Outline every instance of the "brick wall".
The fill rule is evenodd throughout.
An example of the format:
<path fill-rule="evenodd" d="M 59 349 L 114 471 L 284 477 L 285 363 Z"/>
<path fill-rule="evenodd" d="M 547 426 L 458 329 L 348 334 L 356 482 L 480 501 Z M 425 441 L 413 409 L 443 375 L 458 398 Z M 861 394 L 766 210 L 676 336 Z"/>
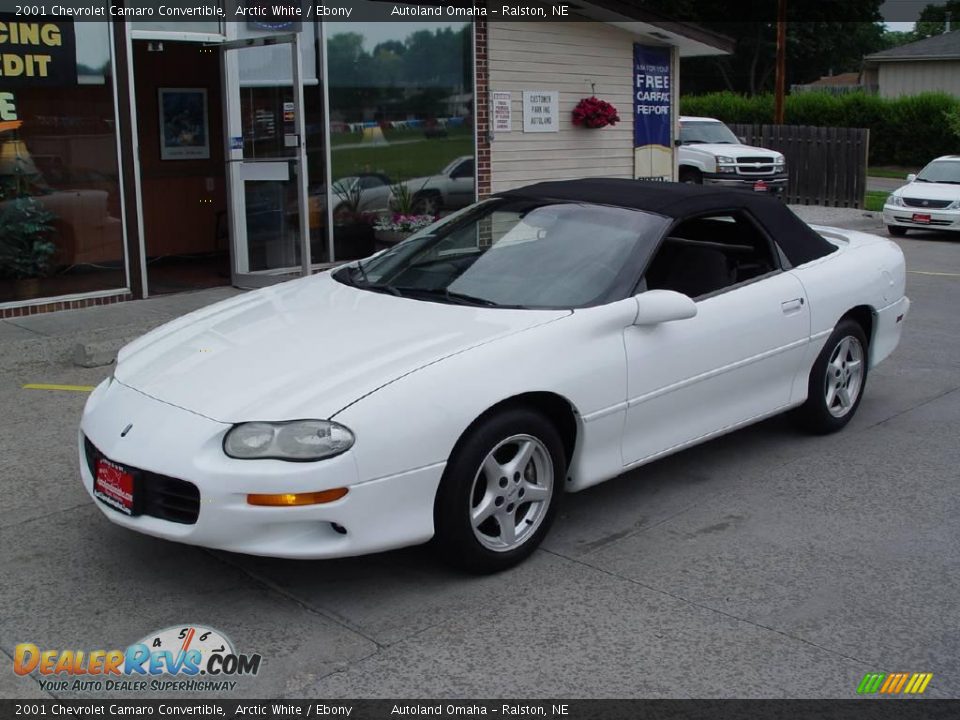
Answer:
<path fill-rule="evenodd" d="M 490 140 L 488 59 L 487 55 L 488 31 L 487 20 L 477 19 L 474 26 L 475 72 L 476 94 L 475 102 L 476 114 L 476 146 L 477 150 L 476 179 L 478 197 L 482 199 L 491 193 L 491 155 Z"/>
<path fill-rule="evenodd" d="M 0 319 L 23 317 L 57 311 L 92 307 L 117 303 L 134 299 L 132 294 L 127 292 L 114 295 L 84 298 L 64 301 L 58 301 L 52 300 L 48 301 L 40 300 L 33 304 L 16 307 L 0 307 Z"/>

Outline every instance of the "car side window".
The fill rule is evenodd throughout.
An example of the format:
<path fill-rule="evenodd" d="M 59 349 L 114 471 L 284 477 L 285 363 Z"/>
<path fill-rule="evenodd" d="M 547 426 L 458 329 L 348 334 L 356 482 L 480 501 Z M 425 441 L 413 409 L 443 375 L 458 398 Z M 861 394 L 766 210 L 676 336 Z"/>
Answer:
<path fill-rule="evenodd" d="M 672 228 L 662 242 L 644 276 L 645 289 L 664 289 L 675 290 L 695 299 L 710 295 L 778 270 L 779 266 L 770 242 L 754 223 L 742 212 L 727 212 L 685 220 Z"/>
<path fill-rule="evenodd" d="M 451 179 L 456 179 L 473 177 L 474 173 L 474 160 L 470 159 L 463 162 L 458 166 L 454 170 L 451 174 Z"/>

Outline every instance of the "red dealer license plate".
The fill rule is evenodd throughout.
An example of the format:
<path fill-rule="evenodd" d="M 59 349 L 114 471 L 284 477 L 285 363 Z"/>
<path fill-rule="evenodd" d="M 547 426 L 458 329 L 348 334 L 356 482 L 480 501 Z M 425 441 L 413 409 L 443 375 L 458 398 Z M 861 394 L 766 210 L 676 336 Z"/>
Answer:
<path fill-rule="evenodd" d="M 931 215 L 929 214 L 913 213 L 912 220 L 917 223 L 922 223 L 927 224 L 931 222 Z"/>
<path fill-rule="evenodd" d="M 769 188 L 766 182 L 762 180 L 759 180 L 754 183 L 753 188 L 754 192 L 766 192 Z"/>
<path fill-rule="evenodd" d="M 128 515 L 136 515 L 135 494 L 136 490 L 136 479 L 134 475 L 119 465 L 108 460 L 102 458 L 97 461 L 93 490 L 95 497 L 109 506 Z"/>

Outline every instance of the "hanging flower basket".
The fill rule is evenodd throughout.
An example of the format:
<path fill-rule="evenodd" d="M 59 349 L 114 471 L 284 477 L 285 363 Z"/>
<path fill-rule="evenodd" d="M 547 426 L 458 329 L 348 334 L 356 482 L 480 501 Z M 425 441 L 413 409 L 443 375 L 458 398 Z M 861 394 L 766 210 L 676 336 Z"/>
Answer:
<path fill-rule="evenodd" d="M 580 100 L 572 112 L 572 121 L 574 125 L 587 128 L 596 129 L 614 125 L 620 121 L 617 109 L 609 103 L 596 97 L 588 97 Z"/>

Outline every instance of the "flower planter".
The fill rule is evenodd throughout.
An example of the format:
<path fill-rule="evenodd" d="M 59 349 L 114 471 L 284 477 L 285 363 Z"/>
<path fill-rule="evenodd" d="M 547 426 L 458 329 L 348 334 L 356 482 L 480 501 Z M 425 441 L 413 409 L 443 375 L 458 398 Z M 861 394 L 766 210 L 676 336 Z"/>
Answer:
<path fill-rule="evenodd" d="M 338 225 L 334 227 L 334 250 L 336 260 L 352 260 L 367 257 L 375 252 L 375 235 L 372 225 L 360 223 L 354 224 Z"/>
<path fill-rule="evenodd" d="M 572 111 L 571 122 L 576 126 L 588 129 L 598 129 L 614 125 L 621 120 L 615 106 L 594 96 L 581 99 Z"/>
<path fill-rule="evenodd" d="M 37 277 L 20 278 L 13 281 L 13 292 L 15 300 L 29 300 L 39 297 L 41 292 L 41 279 Z"/>

